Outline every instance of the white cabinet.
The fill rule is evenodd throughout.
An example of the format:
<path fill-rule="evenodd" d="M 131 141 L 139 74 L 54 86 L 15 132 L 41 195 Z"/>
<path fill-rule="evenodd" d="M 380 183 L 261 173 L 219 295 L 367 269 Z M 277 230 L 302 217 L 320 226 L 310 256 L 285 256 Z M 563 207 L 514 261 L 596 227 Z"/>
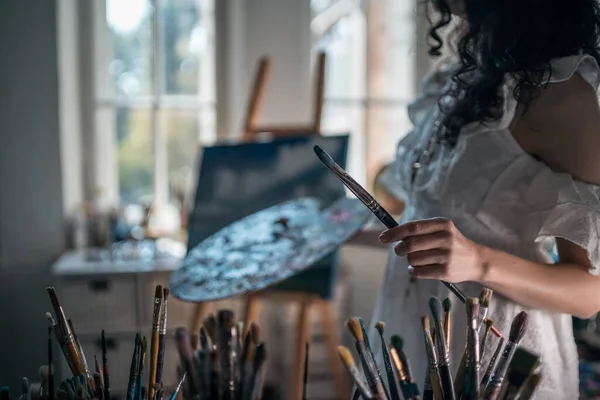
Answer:
<path fill-rule="evenodd" d="M 170 273 L 178 267 L 180 260 L 173 259 L 150 262 L 143 261 L 95 262 L 86 261 L 85 251 L 72 251 L 64 254 L 53 266 L 52 270 L 56 284 L 56 288 L 67 317 L 71 319 L 90 368 L 94 369 L 94 355 L 101 358 L 101 330 L 105 330 L 110 377 L 111 391 L 115 396 L 121 398 L 126 391 L 129 372 L 134 345 L 135 336 L 138 331 L 150 341 L 152 320 L 152 306 L 156 284 L 167 285 Z M 171 295 L 168 300 L 168 328 L 163 379 L 166 389 L 176 386 L 176 368 L 179 361 L 173 338 L 175 329 L 180 326 L 187 326 L 194 308 L 194 304 L 179 301 Z M 58 350 L 55 357 L 58 373 L 61 378 L 69 375 L 69 368 Z"/>

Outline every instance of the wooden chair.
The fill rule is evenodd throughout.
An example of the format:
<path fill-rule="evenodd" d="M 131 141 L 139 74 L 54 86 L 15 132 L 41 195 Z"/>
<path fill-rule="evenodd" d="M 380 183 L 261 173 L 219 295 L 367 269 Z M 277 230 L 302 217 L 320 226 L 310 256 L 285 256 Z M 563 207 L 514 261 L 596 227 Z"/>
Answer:
<path fill-rule="evenodd" d="M 284 288 L 276 291 L 269 289 L 249 294 L 244 299 L 245 303 L 244 322 L 247 328 L 251 321 L 257 321 L 260 313 L 260 302 L 267 299 L 290 303 L 299 304 L 299 310 L 296 321 L 298 335 L 295 342 L 293 375 L 291 382 L 290 395 L 286 397 L 295 400 L 300 400 L 302 392 L 303 365 L 305 348 L 305 343 L 309 340 L 310 330 L 309 312 L 312 307 L 318 307 L 325 334 L 327 355 L 334 381 L 335 390 L 338 398 L 345 399 L 350 397 L 350 389 L 340 360 L 337 355 L 337 347 L 340 342 L 340 336 L 335 321 L 335 314 L 332 303 L 318 294 L 307 291 L 289 291 Z M 320 53 L 317 58 L 315 80 L 313 119 L 311 123 L 304 125 L 266 126 L 258 124 L 258 119 L 263 102 L 267 83 L 271 69 L 271 62 L 267 56 L 260 59 L 250 95 L 244 126 L 242 141 L 247 142 L 252 142 L 257 140 L 259 133 L 270 133 L 274 139 L 290 136 L 300 136 L 314 134 L 320 134 L 324 93 L 326 57 L 324 53 Z M 198 303 L 192 317 L 191 326 L 192 332 L 199 332 L 203 320 L 210 310 L 211 305 L 206 303 Z"/>

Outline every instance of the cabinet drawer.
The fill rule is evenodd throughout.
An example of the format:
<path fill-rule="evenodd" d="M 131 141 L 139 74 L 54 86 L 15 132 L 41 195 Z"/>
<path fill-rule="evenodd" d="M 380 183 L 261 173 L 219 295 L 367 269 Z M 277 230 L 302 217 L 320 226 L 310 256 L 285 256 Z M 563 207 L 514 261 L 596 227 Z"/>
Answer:
<path fill-rule="evenodd" d="M 155 291 L 157 285 L 168 285 L 169 274 L 164 273 L 150 275 L 141 281 L 143 286 L 140 291 L 143 295 L 140 299 L 141 305 L 141 312 L 142 326 L 146 326 L 151 327 L 153 314 L 153 302 Z M 194 310 L 194 303 L 180 301 L 170 294 L 168 301 L 168 312 L 167 325 L 168 329 L 174 329 L 178 327 L 189 327 L 191 317 Z"/>
<path fill-rule="evenodd" d="M 87 279 L 75 278 L 62 280 L 58 293 L 68 318 L 72 319 L 76 332 L 80 336 L 84 334 L 90 334 L 99 335 L 102 329 L 113 332 L 135 331 L 137 325 L 136 316 L 137 305 L 136 296 L 136 282 L 134 277 L 120 277 L 116 279 L 93 278 Z"/>

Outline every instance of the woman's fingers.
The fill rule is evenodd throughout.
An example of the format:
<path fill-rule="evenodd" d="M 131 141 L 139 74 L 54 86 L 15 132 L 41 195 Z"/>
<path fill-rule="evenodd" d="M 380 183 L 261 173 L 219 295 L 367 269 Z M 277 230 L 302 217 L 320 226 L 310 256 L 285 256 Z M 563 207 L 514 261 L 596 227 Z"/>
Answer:
<path fill-rule="evenodd" d="M 433 249 L 431 250 L 419 251 L 412 253 L 410 253 L 407 257 L 408 264 L 414 267 L 418 267 L 430 265 L 434 264 L 438 264 L 443 265 L 447 263 L 449 259 L 449 251 L 442 249 Z"/>
<path fill-rule="evenodd" d="M 446 265 L 436 264 L 427 265 L 414 267 L 413 266 L 409 267 L 409 272 L 412 277 L 420 279 L 429 279 L 442 280 L 444 276 L 446 269 Z"/>
<path fill-rule="evenodd" d="M 385 231 L 380 235 L 379 240 L 384 243 L 393 242 L 404 240 L 410 237 L 426 235 L 441 232 L 450 232 L 454 227 L 454 226 L 451 220 L 444 218 L 434 218 L 432 219 L 414 221 L 395 227 Z"/>
<path fill-rule="evenodd" d="M 450 247 L 451 243 L 451 233 L 444 231 L 431 234 L 419 236 L 412 236 L 405 239 L 395 246 L 394 249 L 395 253 L 399 256 L 405 256 L 412 253 L 435 249 L 446 249 Z"/>

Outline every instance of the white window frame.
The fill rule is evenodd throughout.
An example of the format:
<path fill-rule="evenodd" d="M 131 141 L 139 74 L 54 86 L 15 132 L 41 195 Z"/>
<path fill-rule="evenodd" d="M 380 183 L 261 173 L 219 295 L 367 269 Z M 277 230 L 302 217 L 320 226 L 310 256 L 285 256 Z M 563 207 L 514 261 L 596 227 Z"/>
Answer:
<path fill-rule="evenodd" d="M 420 92 L 422 80 L 425 74 L 431 70 L 433 63 L 427 52 L 428 50 L 426 35 L 429 24 L 421 7 L 417 8 L 419 0 L 403 0 L 412 3 L 408 8 L 414 8 L 414 28 L 412 42 L 413 67 L 411 85 L 405 88 L 404 93 L 398 96 L 382 96 L 378 89 L 381 77 L 373 66 L 378 61 L 372 57 L 378 53 L 372 49 L 373 40 L 377 40 L 378 27 L 373 25 L 382 22 L 370 13 L 372 7 L 376 11 L 381 0 L 369 0 L 364 14 L 365 34 L 364 41 L 355 42 L 355 54 L 362 54 L 364 62 L 352 75 L 357 79 L 362 79 L 362 87 L 349 96 L 338 96 L 325 93 L 324 106 L 324 116 L 328 106 L 361 109 L 360 122 L 362 126 L 357 128 L 358 132 L 352 132 L 352 143 L 350 153 L 352 161 L 349 165 L 349 171 L 359 182 L 370 185 L 377 171 L 383 163 L 391 161 L 390 156 L 389 141 L 380 131 L 381 125 L 378 121 L 375 109 L 404 110 L 411 100 Z M 330 15 L 325 16 L 326 11 L 312 18 L 313 33 L 335 23 L 335 14 L 345 15 L 358 3 L 354 0 L 339 0 L 331 9 Z M 408 125 L 399 128 L 396 138 L 400 138 L 412 128 Z M 398 84 L 398 82 L 391 82 L 387 84 Z"/>
<path fill-rule="evenodd" d="M 116 162 L 111 162 L 115 169 L 107 172 L 108 163 L 102 152 L 102 143 L 97 143 L 95 78 L 99 75 L 94 73 L 99 64 L 94 47 L 94 37 L 100 33 L 99 28 L 90 29 L 94 25 L 94 16 L 103 16 L 100 20 L 105 24 L 104 1 L 57 0 L 59 7 L 59 62 L 61 107 L 61 156 L 63 164 L 63 187 L 65 211 L 69 212 L 84 201 L 93 201 L 98 186 L 109 186 L 114 189 L 108 200 L 116 200 L 117 177 Z M 250 28 L 258 22 L 256 13 L 249 19 L 247 0 L 215 0 L 215 33 L 216 103 L 217 138 L 232 139 L 240 133 L 246 106 L 247 96 L 259 52 L 269 53 L 270 49 L 260 45 L 263 33 Z M 363 184 L 366 180 L 367 169 L 373 170 L 372 160 L 367 160 L 367 151 L 376 149 L 378 137 L 369 131 L 369 118 L 364 118 L 363 127 L 353 134 L 351 156 L 355 159 L 363 157 L 363 161 L 351 161 L 363 169 L 357 173 L 364 176 Z M 413 82 L 414 93 L 419 93 L 421 77 L 431 69 L 432 63 L 428 55 L 425 35 L 428 26 L 425 17 L 419 14 L 416 26 L 414 61 L 415 65 L 415 74 Z M 367 93 L 356 98 L 335 98 L 326 95 L 325 105 L 348 104 L 360 108 L 365 115 L 369 107 L 373 105 L 397 108 L 405 106 L 406 100 L 383 98 Z M 289 45 L 294 48 L 274 55 L 281 66 L 281 60 L 288 54 L 296 55 L 310 49 L 310 15 L 304 16 L 307 26 L 306 37 Z M 297 98 L 303 98 L 313 89 L 308 72 L 302 72 L 312 64 L 307 62 L 305 67 L 297 68 L 292 74 L 299 83 L 302 92 Z M 279 90 L 273 83 L 270 89 L 277 92 L 275 97 L 271 92 L 268 97 L 275 102 L 291 102 L 289 93 Z M 292 0 L 261 0 L 266 4 Z M 283 18 L 298 18 L 298 14 L 286 13 Z M 369 73 L 365 64 L 363 73 L 369 78 Z M 181 106 L 177 99 L 173 99 L 173 105 Z M 277 26 L 286 26 L 285 22 L 279 21 Z M 271 18 L 265 14 L 265 23 Z M 168 106 L 167 102 L 159 106 L 164 107 Z M 103 135 L 114 139 L 114 135 Z M 166 197 L 166 190 L 160 197 Z"/>
<path fill-rule="evenodd" d="M 152 120 L 151 125 L 154 149 L 154 200 L 162 204 L 168 200 L 167 152 L 161 110 L 197 111 L 198 115 L 199 128 L 203 134 L 198 140 L 203 144 L 208 144 L 216 141 L 216 127 L 208 127 L 200 125 L 206 120 L 200 117 L 200 113 L 207 110 L 212 111 L 216 114 L 216 87 L 213 86 L 213 92 L 196 95 L 171 95 L 163 93 L 164 67 L 162 57 L 162 26 L 159 18 L 155 14 L 152 29 L 154 55 L 153 62 L 153 74 L 156 78 L 154 83 L 153 96 L 133 99 L 113 96 L 109 91 L 112 86 L 108 74 L 98 72 L 107 71 L 111 52 L 109 39 L 110 34 L 106 19 L 106 0 L 76 2 L 78 22 L 75 30 L 80 38 L 77 48 L 80 67 L 79 72 L 81 108 L 81 147 L 80 151 L 83 167 L 82 200 L 95 200 L 98 188 L 102 188 L 101 199 L 111 205 L 118 204 L 119 199 L 118 186 L 119 178 L 118 174 L 116 133 L 113 121 L 114 110 L 118 107 L 149 110 Z M 214 49 L 217 43 L 213 43 L 213 60 L 211 69 L 204 69 L 201 78 L 215 82 L 216 61 L 217 55 Z M 156 9 L 166 0 L 150 0 Z M 98 88 L 103 88 L 106 92 L 98 94 Z M 65 4 L 74 0 L 59 0 Z M 213 10 L 215 17 L 212 22 L 216 25 L 215 21 L 217 12 Z M 72 77 L 65 76 L 64 81 L 69 81 Z M 208 124 L 214 125 L 216 116 Z M 215 33 L 215 26 L 208 28 Z M 76 151 L 72 149 L 69 153 L 74 155 Z M 214 1 L 215 8 L 219 1 Z"/>

